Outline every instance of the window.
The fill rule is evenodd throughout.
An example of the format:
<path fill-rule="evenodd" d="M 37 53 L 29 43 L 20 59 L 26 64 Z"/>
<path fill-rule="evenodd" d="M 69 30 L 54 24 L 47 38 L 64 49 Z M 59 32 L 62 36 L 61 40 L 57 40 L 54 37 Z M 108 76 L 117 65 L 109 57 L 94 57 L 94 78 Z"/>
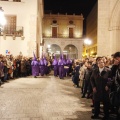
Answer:
<path fill-rule="evenodd" d="M 5 15 L 7 23 L 4 27 L 4 31 L 6 35 L 11 35 L 15 34 L 16 30 L 16 16 L 12 15 L 14 16 L 8 16 L 10 15 L 6 16 Z"/>
<path fill-rule="evenodd" d="M 73 28 L 69 28 L 69 38 L 73 38 Z"/>
<path fill-rule="evenodd" d="M 52 36 L 53 38 L 57 38 L 57 27 L 52 27 Z"/>

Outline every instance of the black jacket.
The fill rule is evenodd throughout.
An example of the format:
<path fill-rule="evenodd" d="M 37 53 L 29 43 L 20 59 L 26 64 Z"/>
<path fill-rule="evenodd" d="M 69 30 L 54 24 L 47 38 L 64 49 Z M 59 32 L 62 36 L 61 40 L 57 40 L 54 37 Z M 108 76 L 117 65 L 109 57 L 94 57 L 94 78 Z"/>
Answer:
<path fill-rule="evenodd" d="M 105 88 L 106 86 L 110 87 L 109 84 L 109 78 L 111 78 L 111 73 L 110 69 L 106 68 L 105 67 L 101 73 L 100 74 L 99 69 L 97 69 L 93 70 L 93 72 L 91 76 L 91 81 L 90 79 L 92 87 L 92 88 L 96 87 L 97 92 L 95 93 L 93 93 L 93 99 L 96 101 L 100 101 L 105 100 L 109 101 L 109 91 L 106 91 Z"/>

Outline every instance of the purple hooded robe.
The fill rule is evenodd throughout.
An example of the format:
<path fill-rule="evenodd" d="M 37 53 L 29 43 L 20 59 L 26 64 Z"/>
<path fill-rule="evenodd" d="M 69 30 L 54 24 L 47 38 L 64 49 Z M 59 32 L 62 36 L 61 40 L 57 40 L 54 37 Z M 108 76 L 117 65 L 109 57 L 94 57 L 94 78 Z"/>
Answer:
<path fill-rule="evenodd" d="M 43 62 L 44 60 L 45 70 L 46 71 L 44 71 L 47 76 L 48 73 L 48 65 L 47 67 L 48 63 L 48 62 L 44 56 Z"/>
<path fill-rule="evenodd" d="M 58 74 L 58 62 L 56 56 L 54 56 L 54 59 L 52 64 L 54 67 L 54 76 L 57 76 Z"/>
<path fill-rule="evenodd" d="M 41 58 L 39 63 L 41 76 L 44 76 L 45 72 L 45 66 L 43 57 Z"/>
<path fill-rule="evenodd" d="M 31 63 L 32 69 L 32 75 L 36 77 L 37 76 L 39 76 L 39 64 L 35 56 L 35 55 L 34 53 L 34 58 Z"/>
<path fill-rule="evenodd" d="M 63 56 L 60 56 L 60 58 L 58 62 L 59 70 L 59 78 L 62 79 L 63 79 L 64 75 L 64 61 Z"/>

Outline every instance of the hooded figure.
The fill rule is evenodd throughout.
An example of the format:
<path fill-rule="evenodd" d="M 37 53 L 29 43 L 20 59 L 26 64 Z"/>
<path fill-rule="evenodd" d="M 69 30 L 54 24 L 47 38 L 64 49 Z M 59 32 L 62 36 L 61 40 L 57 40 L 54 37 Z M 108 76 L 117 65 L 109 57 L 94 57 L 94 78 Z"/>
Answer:
<path fill-rule="evenodd" d="M 36 79 L 36 76 L 39 76 L 39 64 L 35 56 L 34 51 L 33 53 L 34 57 L 31 63 L 32 67 L 32 74 Z"/>
<path fill-rule="evenodd" d="M 58 74 L 58 62 L 56 56 L 54 56 L 54 59 L 52 64 L 54 67 L 54 76 L 57 76 Z"/>
<path fill-rule="evenodd" d="M 70 69 L 70 66 L 71 62 L 68 55 L 67 56 L 66 63 L 64 64 L 66 64 L 64 68 L 64 72 L 65 70 L 64 74 L 65 72 L 64 76 L 68 75 L 66 76 L 68 76 L 70 72 L 69 73 Z"/>
<path fill-rule="evenodd" d="M 64 67 L 65 61 L 64 63 L 63 55 L 61 55 L 59 61 L 58 60 L 59 72 L 59 78 L 62 79 L 63 79 L 64 75 Z"/>
<path fill-rule="evenodd" d="M 42 56 L 39 63 L 41 76 L 44 76 L 45 72 L 45 63 L 43 58 L 43 54 Z"/>
<path fill-rule="evenodd" d="M 48 60 L 47 62 L 45 55 L 43 59 L 45 67 L 45 71 L 44 71 L 46 75 L 49 73 L 48 70 Z"/>

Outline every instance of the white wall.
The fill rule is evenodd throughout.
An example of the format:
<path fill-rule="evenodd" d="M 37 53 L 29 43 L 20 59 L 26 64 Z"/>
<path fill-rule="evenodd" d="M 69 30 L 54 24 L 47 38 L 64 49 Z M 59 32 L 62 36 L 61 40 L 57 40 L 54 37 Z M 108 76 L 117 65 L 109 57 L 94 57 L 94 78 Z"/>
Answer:
<path fill-rule="evenodd" d="M 17 39 L 13 40 L 12 36 L 7 36 L 5 41 L 1 35 L 0 40 L 0 54 L 5 54 L 5 51 L 8 50 L 12 53 L 11 54 L 15 55 L 15 56 L 19 54 L 20 52 L 21 51 L 23 55 L 28 56 L 32 56 L 33 50 L 37 49 L 35 48 L 36 42 L 35 44 L 36 38 L 36 28 L 37 12 L 37 0 L 22 0 L 22 2 L 14 2 L 4 1 L 0 1 L 0 5 L 3 9 L 5 14 L 8 15 L 16 15 L 17 17 L 17 21 L 16 25 L 19 26 L 23 26 L 24 30 L 24 35 L 25 39 L 23 40 L 21 40 L 21 37 L 17 37 L 15 38 Z"/>

